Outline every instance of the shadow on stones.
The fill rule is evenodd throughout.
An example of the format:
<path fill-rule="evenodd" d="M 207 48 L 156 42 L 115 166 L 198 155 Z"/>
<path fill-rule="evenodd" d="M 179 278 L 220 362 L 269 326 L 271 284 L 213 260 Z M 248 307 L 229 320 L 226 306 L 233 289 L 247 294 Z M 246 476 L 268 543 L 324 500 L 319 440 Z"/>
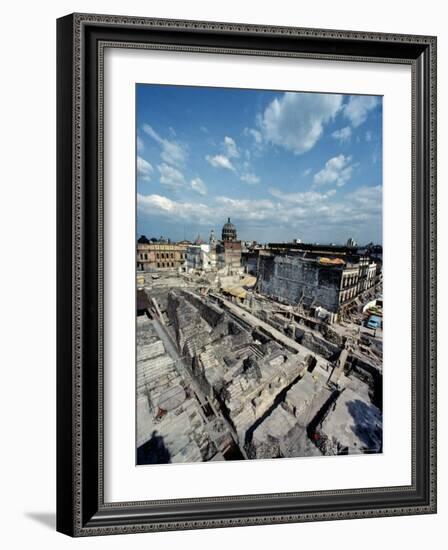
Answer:
<path fill-rule="evenodd" d="M 383 444 L 382 439 L 382 416 L 380 411 L 376 406 L 367 404 L 360 400 L 355 400 L 347 402 L 347 408 L 354 420 L 354 424 L 351 428 L 354 433 L 364 445 L 363 453 L 381 453 Z"/>
<path fill-rule="evenodd" d="M 171 463 L 171 455 L 169 451 L 165 446 L 163 437 L 156 434 L 158 433 L 155 429 L 152 433 L 151 439 L 142 445 L 137 450 L 137 465 L 156 464 L 162 464 Z"/>

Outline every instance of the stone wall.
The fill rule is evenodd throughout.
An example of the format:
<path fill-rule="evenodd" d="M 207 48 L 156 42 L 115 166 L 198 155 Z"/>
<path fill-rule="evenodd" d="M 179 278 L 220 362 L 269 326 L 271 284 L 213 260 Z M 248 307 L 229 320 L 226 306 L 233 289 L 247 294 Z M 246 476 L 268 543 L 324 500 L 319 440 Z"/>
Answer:
<path fill-rule="evenodd" d="M 210 342 L 209 333 L 212 329 L 201 316 L 199 312 L 190 302 L 186 300 L 185 295 L 173 291 L 168 294 L 167 313 L 170 320 L 174 328 L 179 351 L 183 355 L 188 355 L 190 359 L 195 355 L 196 348 L 200 348 Z"/>
<path fill-rule="evenodd" d="M 339 305 L 339 291 L 342 273 L 342 268 L 323 266 L 314 261 L 310 261 L 298 256 L 273 255 L 271 256 L 260 256 L 258 287 L 260 292 L 286 303 L 297 304 L 303 298 L 306 303 L 313 303 L 333 312 L 337 312 Z"/>
<path fill-rule="evenodd" d="M 207 302 L 199 296 L 193 293 L 186 291 L 185 290 L 182 294 L 183 297 L 198 310 L 201 316 L 210 326 L 215 327 L 224 320 L 224 311 L 218 306 L 210 302 Z"/>
<path fill-rule="evenodd" d="M 243 261 L 246 268 L 248 274 L 249 273 L 255 275 L 257 275 L 258 269 L 258 254 L 247 254 L 243 256 Z"/>
<path fill-rule="evenodd" d="M 300 329 L 296 329 L 296 337 L 297 341 L 312 351 L 319 354 L 323 357 L 328 360 L 333 360 L 340 352 L 340 348 L 334 344 L 320 337 L 316 334 L 309 331 L 300 331 Z"/>
<path fill-rule="evenodd" d="M 382 410 L 383 390 L 382 373 L 379 368 L 356 355 L 350 357 L 349 368 L 349 373 L 368 385 L 369 389 L 370 399 L 375 406 Z"/>

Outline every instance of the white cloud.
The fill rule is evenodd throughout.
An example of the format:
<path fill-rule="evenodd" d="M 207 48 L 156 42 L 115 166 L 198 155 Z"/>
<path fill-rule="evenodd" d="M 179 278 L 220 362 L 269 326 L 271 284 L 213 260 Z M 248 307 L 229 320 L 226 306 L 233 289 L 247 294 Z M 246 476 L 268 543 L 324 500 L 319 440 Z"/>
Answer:
<path fill-rule="evenodd" d="M 201 179 L 201 178 L 197 177 L 197 178 L 192 179 L 190 183 L 192 189 L 198 193 L 202 195 L 206 195 L 207 193 L 207 188 L 205 184 Z"/>
<path fill-rule="evenodd" d="M 176 188 L 181 187 L 185 182 L 183 174 L 177 169 L 165 163 L 161 163 L 163 164 L 157 166 L 160 174 L 160 183 L 169 187 L 173 189 Z"/>
<path fill-rule="evenodd" d="M 347 126 L 334 131 L 331 135 L 332 135 L 332 137 L 338 140 L 342 143 L 350 140 L 352 134 L 351 127 Z"/>
<path fill-rule="evenodd" d="M 370 131 L 366 131 L 365 136 L 365 140 L 368 142 L 372 141 L 373 135 L 372 137 L 372 132 Z"/>
<path fill-rule="evenodd" d="M 176 201 L 157 194 L 145 195 L 137 194 L 137 204 L 140 211 L 144 214 L 152 216 L 160 216 L 170 220 L 178 220 L 195 221 L 199 224 L 206 225 L 215 225 L 218 219 L 225 221 L 230 214 L 233 217 L 241 219 L 243 217 L 248 220 L 259 221 L 264 221 L 269 219 L 275 211 L 276 205 L 271 200 L 234 199 L 222 196 L 216 198 L 214 204 L 205 204 L 198 201 L 191 202 L 183 201 Z"/>
<path fill-rule="evenodd" d="M 271 219 L 276 210 L 276 206 L 270 199 L 260 199 L 256 200 L 250 199 L 235 199 L 223 196 L 221 196 L 216 198 L 217 206 L 217 215 L 216 219 L 221 219 L 228 215 L 229 211 L 231 213 L 232 219 L 245 219 L 249 221 L 265 221 Z"/>
<path fill-rule="evenodd" d="M 227 169 L 235 172 L 235 168 L 231 162 L 226 156 L 222 155 L 217 155 L 213 156 L 207 155 L 205 158 L 211 165 L 217 168 L 222 168 Z"/>
<path fill-rule="evenodd" d="M 337 190 L 333 189 L 323 193 L 312 191 L 300 192 L 286 193 L 276 188 L 270 188 L 269 193 L 273 196 L 289 203 L 296 203 L 306 205 L 308 206 L 319 203 L 335 195 Z"/>
<path fill-rule="evenodd" d="M 308 168 L 304 170 L 302 174 L 305 178 L 306 177 L 311 174 L 311 168 Z"/>
<path fill-rule="evenodd" d="M 244 131 L 244 135 L 252 137 L 257 145 L 261 145 L 262 141 L 262 134 L 259 130 L 251 128 L 245 128 Z"/>
<path fill-rule="evenodd" d="M 316 185 L 335 184 L 340 187 L 344 185 L 350 180 L 354 165 L 351 163 L 352 157 L 341 154 L 328 160 L 325 164 L 324 168 L 315 174 L 313 180 Z"/>
<path fill-rule="evenodd" d="M 140 209 L 149 214 L 162 214 L 162 215 L 166 213 L 175 214 L 179 204 L 175 201 L 173 201 L 167 197 L 156 194 L 146 195 L 141 195 L 139 192 L 137 195 L 137 204 Z"/>
<path fill-rule="evenodd" d="M 137 151 L 140 152 L 144 150 L 144 145 L 143 141 L 140 136 L 137 136 Z"/>
<path fill-rule="evenodd" d="M 379 102 L 377 96 L 363 96 L 350 96 L 350 98 L 343 108 L 344 115 L 350 120 L 352 126 L 357 127 L 361 125 L 367 118 L 369 112 L 377 106 Z"/>
<path fill-rule="evenodd" d="M 231 137 L 227 136 L 225 136 L 223 144 L 224 146 L 225 152 L 227 157 L 232 158 L 236 158 L 240 156 L 236 143 Z"/>
<path fill-rule="evenodd" d="M 357 207 L 365 211 L 381 213 L 382 209 L 382 188 L 381 184 L 376 186 L 369 186 L 361 187 L 349 194 L 349 198 L 355 205 Z"/>
<path fill-rule="evenodd" d="M 167 197 L 156 194 L 146 195 L 137 194 L 137 205 L 139 210 L 143 215 L 147 215 L 151 217 L 161 217 L 169 221 L 176 221 L 180 220 L 190 222 L 195 221 L 201 224 L 213 225 L 216 221 L 213 217 L 217 214 L 209 206 L 198 201 L 191 202 L 183 201 L 179 202 L 172 200 Z"/>
<path fill-rule="evenodd" d="M 150 181 L 151 177 L 151 173 L 153 172 L 153 168 L 151 164 L 140 156 L 137 156 L 137 175 L 143 179 L 143 180 Z"/>
<path fill-rule="evenodd" d="M 240 179 L 246 183 L 253 185 L 253 184 L 257 184 L 260 182 L 260 178 L 254 174 L 252 173 L 243 173 L 240 178 Z"/>
<path fill-rule="evenodd" d="M 143 131 L 158 143 L 162 149 L 161 156 L 162 160 L 169 164 L 171 164 L 180 167 L 184 165 L 187 157 L 187 151 L 185 145 L 175 141 L 170 141 L 162 137 L 148 124 L 143 124 Z"/>
<path fill-rule="evenodd" d="M 287 92 L 282 96 L 273 100 L 265 110 L 259 122 L 261 131 L 265 139 L 273 144 L 281 146 L 296 154 L 302 154 L 311 149 L 321 137 L 324 125 L 333 119 L 342 107 L 342 96 L 337 94 L 297 93 Z"/>
<path fill-rule="evenodd" d="M 240 235 L 246 233 L 248 238 L 253 238 L 271 240 L 278 238 L 292 238 L 300 235 L 311 242 L 318 241 L 345 242 L 350 235 L 364 235 L 365 243 L 376 237 L 381 240 L 382 186 L 363 186 L 354 191 L 338 198 L 338 193 L 333 189 L 323 192 L 308 191 L 287 193 L 275 188 L 269 189 L 272 199 L 236 199 L 224 196 L 220 196 L 209 201 L 193 200 L 189 202 L 184 200 L 176 201 L 160 195 L 138 195 L 137 200 L 140 215 L 163 219 L 176 225 L 179 220 L 205 226 L 214 226 L 222 220 L 223 224 L 229 215 L 237 227 Z"/>

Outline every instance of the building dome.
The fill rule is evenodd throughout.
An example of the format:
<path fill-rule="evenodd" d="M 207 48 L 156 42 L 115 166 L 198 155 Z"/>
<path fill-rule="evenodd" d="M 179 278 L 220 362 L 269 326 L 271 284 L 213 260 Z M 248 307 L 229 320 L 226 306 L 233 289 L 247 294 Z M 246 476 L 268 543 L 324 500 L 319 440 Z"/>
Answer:
<path fill-rule="evenodd" d="M 222 229 L 222 240 L 225 241 L 236 241 L 237 237 L 237 233 L 236 228 L 231 222 L 229 217 L 227 223 L 225 223 Z"/>

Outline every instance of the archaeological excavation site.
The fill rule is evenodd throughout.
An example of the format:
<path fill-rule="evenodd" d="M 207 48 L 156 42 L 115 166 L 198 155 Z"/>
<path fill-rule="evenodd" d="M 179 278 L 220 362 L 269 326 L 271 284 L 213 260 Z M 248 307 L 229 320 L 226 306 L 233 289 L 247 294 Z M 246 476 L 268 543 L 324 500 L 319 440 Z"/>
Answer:
<path fill-rule="evenodd" d="M 137 243 L 136 321 L 136 461 L 137 465 L 382 453 L 382 249 L 377 246 L 358 247 L 352 240 L 345 246 L 303 244 L 298 242 L 259 244 L 239 241 L 235 227 L 229 219 L 223 228 L 220 241 L 212 233 L 207 243 L 202 241 L 173 243 L 163 239 L 149 240 L 142 236 Z"/>

